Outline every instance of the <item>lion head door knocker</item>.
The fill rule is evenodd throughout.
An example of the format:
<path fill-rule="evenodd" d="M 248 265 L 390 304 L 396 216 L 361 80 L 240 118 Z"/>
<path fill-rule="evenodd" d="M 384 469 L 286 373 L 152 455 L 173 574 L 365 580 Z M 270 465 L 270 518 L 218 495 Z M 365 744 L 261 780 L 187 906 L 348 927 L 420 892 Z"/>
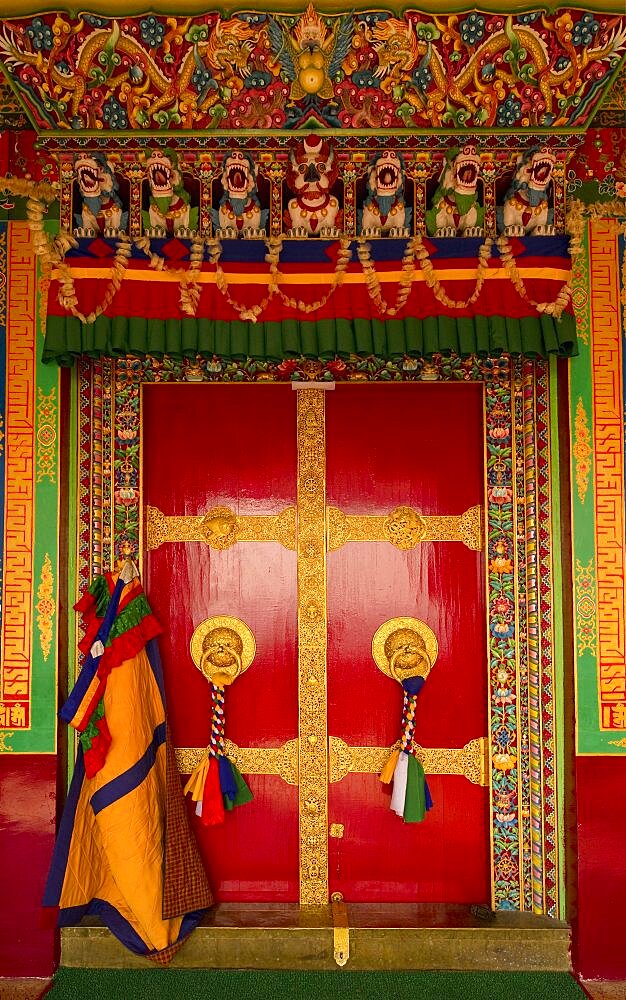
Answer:
<path fill-rule="evenodd" d="M 433 804 L 426 780 L 422 763 L 418 757 L 414 737 L 417 696 L 436 661 L 438 652 L 438 642 L 434 633 L 423 621 L 408 617 L 389 620 L 379 627 L 372 640 L 372 655 L 378 668 L 403 686 L 404 696 L 400 745 L 394 748 L 380 775 L 380 779 L 385 783 L 393 782 L 391 809 L 407 822 L 421 822 Z"/>
<path fill-rule="evenodd" d="M 190 652 L 196 666 L 209 682 L 211 690 L 211 721 L 210 740 L 205 756 L 192 773 L 185 787 L 185 794 L 190 793 L 196 805 L 196 813 L 204 826 L 217 825 L 224 821 L 225 812 L 250 801 L 253 796 L 237 767 L 225 754 L 225 688 L 233 683 L 251 664 L 255 656 L 256 646 L 252 631 L 243 621 L 230 616 L 214 616 L 203 621 L 196 628 L 190 640 Z"/>

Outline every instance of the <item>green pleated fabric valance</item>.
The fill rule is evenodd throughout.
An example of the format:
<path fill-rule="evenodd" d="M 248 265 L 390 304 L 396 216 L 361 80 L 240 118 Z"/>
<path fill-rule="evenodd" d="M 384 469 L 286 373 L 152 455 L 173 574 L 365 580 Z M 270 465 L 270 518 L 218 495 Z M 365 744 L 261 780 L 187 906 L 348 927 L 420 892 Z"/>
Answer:
<path fill-rule="evenodd" d="M 532 358 L 553 355 L 569 357 L 577 353 L 575 317 L 566 312 L 557 320 L 545 313 L 521 318 L 495 316 L 406 318 L 385 320 L 336 318 L 313 321 L 250 322 L 186 318 L 166 320 L 101 316 L 92 324 L 84 324 L 72 316 L 48 316 L 42 361 L 70 367 L 77 357 L 169 356 L 173 359 L 218 356 L 225 360 L 241 361 L 246 358 L 269 362 L 301 357 L 319 359 L 377 356 L 388 361 L 407 357 L 429 357 L 435 354 L 497 356 L 504 353 Z"/>

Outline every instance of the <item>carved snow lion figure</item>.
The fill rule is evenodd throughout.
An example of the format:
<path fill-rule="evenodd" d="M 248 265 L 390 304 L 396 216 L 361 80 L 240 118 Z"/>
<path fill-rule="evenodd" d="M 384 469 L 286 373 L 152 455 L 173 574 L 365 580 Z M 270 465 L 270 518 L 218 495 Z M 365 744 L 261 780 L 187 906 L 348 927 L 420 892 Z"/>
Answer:
<path fill-rule="evenodd" d="M 178 167 L 178 155 L 173 150 L 152 150 L 145 164 L 150 191 L 149 208 L 147 212 L 142 212 L 145 235 L 156 237 L 174 234 L 181 236 L 189 236 L 194 234 L 197 228 L 198 216 L 198 207 L 190 208 L 190 196 L 184 187 L 182 175 Z"/>
<path fill-rule="evenodd" d="M 338 225 L 340 221 L 339 202 L 330 192 L 338 176 L 337 163 L 333 148 L 328 141 L 312 134 L 305 137 L 290 153 L 286 180 L 289 188 L 296 196 L 289 201 L 284 217 L 289 236 L 305 237 L 319 235 L 323 238 L 333 238 L 339 235 Z"/>
<path fill-rule="evenodd" d="M 412 212 L 406 205 L 404 198 L 404 168 L 401 156 L 390 149 L 377 154 L 370 163 L 367 180 L 368 190 L 360 215 L 359 230 L 362 235 L 373 236 L 384 234 L 396 237 L 408 236 Z"/>
<path fill-rule="evenodd" d="M 520 236 L 527 234 L 542 236 L 554 234 L 553 217 L 553 210 L 549 202 L 548 189 L 556 162 L 554 155 L 545 147 L 541 149 L 535 148 L 528 150 L 518 158 L 515 174 L 511 186 L 505 195 L 503 207 L 498 212 L 499 229 L 505 236 Z"/>
<path fill-rule="evenodd" d="M 223 193 L 217 210 L 212 210 L 213 225 L 218 234 L 223 237 L 250 236 L 262 236 L 269 210 L 261 208 L 257 192 L 257 183 L 258 169 L 249 154 L 239 151 L 233 151 L 224 156 L 221 178 Z"/>
<path fill-rule="evenodd" d="M 118 193 L 118 184 L 112 166 L 102 153 L 78 155 L 74 164 L 78 186 L 82 199 L 81 211 L 74 214 L 77 227 L 74 231 L 76 236 L 90 236 L 102 233 L 106 236 L 114 237 L 127 227 L 128 213 L 123 211 L 122 202 Z"/>
<path fill-rule="evenodd" d="M 429 235 L 439 237 L 466 236 L 482 236 L 484 210 L 479 203 L 477 188 L 480 173 L 481 163 L 474 146 L 469 145 L 460 150 L 452 149 L 447 152 L 445 164 L 430 208 L 426 213 L 426 227 Z"/>

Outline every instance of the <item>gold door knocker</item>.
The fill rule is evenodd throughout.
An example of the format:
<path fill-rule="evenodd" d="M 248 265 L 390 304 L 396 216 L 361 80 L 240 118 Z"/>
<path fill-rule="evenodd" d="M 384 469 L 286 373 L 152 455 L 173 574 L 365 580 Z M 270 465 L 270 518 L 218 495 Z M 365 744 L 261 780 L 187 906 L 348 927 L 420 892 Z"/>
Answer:
<path fill-rule="evenodd" d="M 196 805 L 196 813 L 204 825 L 216 825 L 224 821 L 225 812 L 251 801 L 252 794 L 236 765 L 226 756 L 225 741 L 225 728 L 224 689 L 232 684 L 252 663 L 257 648 L 252 631 L 242 620 L 231 616 L 214 616 L 203 621 L 195 628 L 190 641 L 190 652 L 195 665 L 210 683 L 212 705 L 210 738 L 206 753 L 194 770 L 185 787 L 185 795 L 188 791 Z"/>
<path fill-rule="evenodd" d="M 389 784 L 393 779 L 393 790 L 390 808 L 407 822 L 420 822 L 433 804 L 426 780 L 423 765 L 417 753 L 418 748 L 414 741 L 415 719 L 417 696 L 436 661 L 438 653 L 438 644 L 436 636 L 430 627 L 418 619 L 406 617 L 392 619 L 382 624 L 375 633 L 372 642 L 372 656 L 379 669 L 402 685 L 404 693 L 401 744 L 394 748 L 380 775 L 381 781 Z"/>

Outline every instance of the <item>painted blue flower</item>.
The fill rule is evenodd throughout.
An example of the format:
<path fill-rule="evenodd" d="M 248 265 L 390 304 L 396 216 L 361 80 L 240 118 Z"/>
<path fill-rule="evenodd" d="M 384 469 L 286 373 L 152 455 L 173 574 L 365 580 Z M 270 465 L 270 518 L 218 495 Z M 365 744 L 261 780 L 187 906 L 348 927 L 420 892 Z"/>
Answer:
<path fill-rule="evenodd" d="M 60 60 L 56 65 L 56 69 L 63 75 L 72 76 L 72 72 L 69 65 L 65 60 Z"/>
<path fill-rule="evenodd" d="M 460 25 L 459 30 L 462 41 L 467 45 L 474 45 L 483 38 L 485 30 L 485 17 L 473 11 Z"/>
<path fill-rule="evenodd" d="M 140 31 L 143 42 L 150 47 L 153 48 L 161 45 L 165 35 L 165 29 L 164 25 L 160 23 L 154 15 L 151 14 L 140 20 Z"/>
<path fill-rule="evenodd" d="M 239 19 L 249 24 L 256 25 L 260 25 L 266 22 L 268 15 L 265 13 L 243 12 L 237 15 Z"/>
<path fill-rule="evenodd" d="M 573 28 L 572 35 L 572 41 L 575 46 L 588 46 L 592 41 L 594 36 L 599 29 L 599 24 L 594 18 L 592 13 L 586 12 L 582 16 L 576 23 Z"/>
<path fill-rule="evenodd" d="M 502 104 L 498 107 L 497 114 L 497 125 L 500 127 L 512 127 L 519 119 L 521 115 L 521 102 L 512 95 L 509 95 Z"/>
<path fill-rule="evenodd" d="M 128 129 L 128 122 L 126 112 L 120 102 L 114 96 L 110 96 L 104 104 L 102 112 L 104 121 L 113 129 Z"/>
<path fill-rule="evenodd" d="M 209 89 L 217 89 L 218 86 L 209 69 L 203 66 L 195 69 L 193 73 L 191 81 L 198 93 L 198 102 L 201 104 L 205 99 Z"/>
<path fill-rule="evenodd" d="M 244 87 L 248 89 L 263 89 L 270 84 L 272 77 L 270 73 L 257 70 L 251 73 L 245 80 Z"/>
<path fill-rule="evenodd" d="M 541 16 L 541 12 L 537 11 L 528 13 L 520 14 L 517 19 L 520 24 L 524 25 L 528 25 L 533 23 Z"/>
<path fill-rule="evenodd" d="M 414 71 L 412 77 L 412 82 L 418 91 L 426 91 L 432 79 L 432 74 L 430 70 L 427 66 L 418 66 Z"/>
<path fill-rule="evenodd" d="M 564 55 L 560 55 L 555 62 L 554 68 L 558 72 L 562 71 L 568 68 L 571 60 L 568 56 Z"/>
<path fill-rule="evenodd" d="M 364 16 L 359 16 L 359 21 L 364 23 L 369 27 L 374 27 L 377 23 L 388 19 L 391 15 L 387 12 L 370 12 L 363 15 Z"/>
<path fill-rule="evenodd" d="M 26 33 L 32 41 L 33 48 L 40 52 L 42 49 L 51 50 L 53 43 L 53 36 L 52 29 L 39 18 L 34 18 L 32 22 L 26 30 Z"/>
<path fill-rule="evenodd" d="M 370 70 L 357 70 L 352 75 L 352 80 L 355 86 L 359 88 L 377 88 L 379 85 L 378 81 Z"/>
<path fill-rule="evenodd" d="M 86 23 L 95 28 L 101 28 L 107 26 L 107 20 L 90 14 L 86 14 L 82 16 Z"/>

